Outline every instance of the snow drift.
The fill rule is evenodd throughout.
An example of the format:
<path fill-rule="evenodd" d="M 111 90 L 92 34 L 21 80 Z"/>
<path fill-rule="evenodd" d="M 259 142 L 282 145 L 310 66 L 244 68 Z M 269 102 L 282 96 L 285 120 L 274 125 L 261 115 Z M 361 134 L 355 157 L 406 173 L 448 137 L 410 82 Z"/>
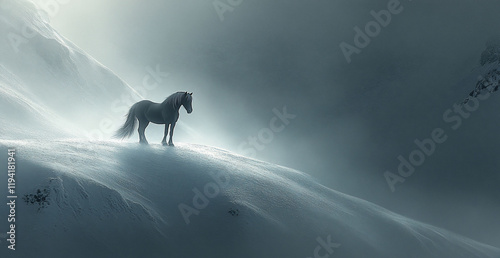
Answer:
<path fill-rule="evenodd" d="M 447 231 L 400 216 L 373 204 L 326 188 L 302 172 L 236 155 L 225 151 L 205 146 L 181 144 L 175 148 L 158 145 L 144 146 L 111 142 L 88 142 L 68 139 L 50 142 L 34 140 L 0 140 L 1 151 L 6 153 L 9 146 L 17 149 L 17 226 L 16 251 L 11 251 L 4 246 L 0 251 L 3 257 L 74 257 L 325 257 L 415 257 L 500 257 L 500 250 L 457 235 Z M 34 195 L 47 192 L 45 201 L 24 201 L 20 197 Z M 1 214 L 8 214 L 8 207 L 3 204 Z M 6 231 L 6 220 L 2 220 L 2 231 Z M 7 167 L 5 158 L 0 163 L 0 167 Z M 2 173 L 1 182 L 6 182 L 6 174 Z"/>

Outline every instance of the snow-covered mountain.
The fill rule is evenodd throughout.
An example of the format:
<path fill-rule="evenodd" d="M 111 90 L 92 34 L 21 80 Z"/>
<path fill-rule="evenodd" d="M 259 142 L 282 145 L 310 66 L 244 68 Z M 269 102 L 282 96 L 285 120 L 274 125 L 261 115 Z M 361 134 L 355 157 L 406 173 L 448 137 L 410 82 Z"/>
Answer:
<path fill-rule="evenodd" d="M 11 205 L 0 205 L 0 243 L 0 257 L 468 257 L 500 257 L 499 249 L 393 213 L 381 207 L 325 187 L 303 172 L 239 156 L 220 149 L 199 145 L 179 144 L 174 149 L 158 145 L 143 146 L 109 141 L 90 141 L 82 139 L 80 130 L 94 130 L 110 110 L 110 103 L 129 88 L 126 83 L 51 28 L 31 3 L 24 0 L 6 0 L 1 2 L 0 17 L 0 33 L 6 35 L 0 41 L 0 152 L 7 154 L 9 148 L 14 148 L 16 168 L 15 183 L 15 252 L 7 248 L 11 222 L 7 219 L 12 212 Z M 5 195 L 9 174 L 0 172 L 0 188 Z M 0 167 L 8 168 L 8 157 L 0 158 Z M 13 200 L 3 197 L 7 203 Z M 114 113 L 113 118 L 122 119 Z"/>
<path fill-rule="evenodd" d="M 16 117 L 20 114 L 28 117 L 30 112 L 21 107 L 27 105 L 36 112 L 38 119 L 51 121 L 64 131 L 82 134 L 98 129 L 105 118 L 108 124 L 117 123 L 122 119 L 121 115 L 112 113 L 112 102 L 120 99 L 123 94 L 139 98 L 127 84 L 105 67 L 62 36 L 49 25 L 42 14 L 33 3 L 26 0 L 2 0 L 0 8 L 0 35 L 2 35 L 0 42 L 0 88 L 2 100 L 0 108 L 10 112 L 2 112 L 0 118 L 11 123 L 16 123 L 9 116 Z M 112 134 L 106 130 L 100 130 L 100 136 Z M 90 106 L 94 112 L 87 112 Z M 18 105 L 12 109 L 11 104 Z M 35 131 L 37 128 L 29 128 Z"/>
<path fill-rule="evenodd" d="M 60 140 L 49 142 L 42 140 L 1 140 L 1 151 L 6 153 L 8 146 L 16 148 L 18 168 L 16 181 L 18 197 L 16 208 L 16 251 L 8 250 L 2 238 L 1 257 L 409 257 L 500 257 L 500 250 L 457 235 L 447 231 L 400 216 L 371 203 L 326 188 L 304 173 L 291 169 L 250 159 L 221 150 L 205 146 L 181 144 L 173 149 L 158 145 L 144 146 L 114 142 L 91 142 L 76 140 Z M 2 205 L 0 214 L 8 214 L 8 206 Z M 7 221 L 2 219 L 3 232 L 8 227 Z M 1 159 L 0 166 L 7 167 L 6 159 Z M 2 173 L 1 182 L 7 182 L 6 174 Z"/>

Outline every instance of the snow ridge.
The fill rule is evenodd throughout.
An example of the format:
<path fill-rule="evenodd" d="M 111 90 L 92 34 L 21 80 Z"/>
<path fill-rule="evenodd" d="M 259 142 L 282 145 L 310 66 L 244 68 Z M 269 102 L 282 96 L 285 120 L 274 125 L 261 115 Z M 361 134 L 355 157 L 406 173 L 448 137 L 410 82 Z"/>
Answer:
<path fill-rule="evenodd" d="M 24 202 L 18 205 L 18 213 L 23 214 L 18 235 L 19 250 L 15 254 L 27 256 L 42 254 L 53 257 L 71 257 L 99 256 L 134 257 L 146 254 L 150 257 L 260 257 L 309 257 L 317 245 L 317 239 L 330 239 L 333 249 L 332 257 L 500 257 L 500 250 L 438 228 L 403 217 L 378 206 L 324 187 L 302 172 L 236 155 L 226 151 L 206 146 L 181 144 L 173 148 L 157 145 L 145 146 L 115 142 L 91 142 L 73 139 L 48 142 L 33 140 L 0 140 L 0 150 L 14 145 L 18 150 L 18 192 L 23 196 L 47 190 L 49 204 L 44 207 Z M 180 206 L 192 208 L 193 213 L 182 213 Z M 7 165 L 1 159 L 0 166 Z M 7 207 L 1 207 L 2 215 Z M 36 243 L 28 248 L 27 243 Z"/>

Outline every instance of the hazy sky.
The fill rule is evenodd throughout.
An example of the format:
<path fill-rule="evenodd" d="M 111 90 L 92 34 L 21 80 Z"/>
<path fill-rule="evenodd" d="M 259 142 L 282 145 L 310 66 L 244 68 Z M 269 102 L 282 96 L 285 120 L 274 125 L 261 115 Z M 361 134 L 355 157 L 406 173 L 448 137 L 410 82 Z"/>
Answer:
<path fill-rule="evenodd" d="M 500 196 L 497 154 L 499 140 L 496 119 L 500 100 L 495 94 L 455 131 L 442 117 L 444 112 L 463 99 L 474 86 L 474 81 L 478 74 L 479 58 L 488 38 L 500 32 L 499 1 L 408 1 L 366 0 L 300 1 L 296 0 L 254 1 L 217 1 L 219 8 L 227 8 L 222 21 L 211 0 L 167 0 L 131 1 L 71 0 L 50 12 L 51 24 L 62 34 L 117 74 L 133 87 L 140 86 L 147 71 L 145 67 L 159 67 L 170 76 L 162 82 L 160 87 L 148 93 L 147 98 L 157 101 L 178 90 L 194 91 L 193 114 L 181 113 L 180 121 L 195 130 L 198 136 L 194 138 L 181 128 L 176 131 L 176 140 L 184 142 L 209 144 L 234 151 L 255 152 L 257 158 L 302 170 L 318 178 L 321 183 L 334 189 L 369 200 L 399 213 L 440 226 L 491 244 L 499 243 L 499 237 L 484 228 L 499 230 L 498 217 L 500 210 L 497 203 Z M 448 138 L 404 183 L 396 185 L 396 192 L 392 193 L 383 175 L 385 171 L 397 172 L 399 154 L 406 157 L 416 148 L 414 140 L 429 138 L 435 128 L 442 128 Z M 357 48 L 348 62 L 339 45 L 343 42 Z M 152 127 L 148 137 L 150 142 L 160 142 L 162 127 Z M 282 111 L 285 106 L 290 116 L 284 128 L 274 109 Z M 364 31 L 367 24 L 371 30 L 369 39 L 357 37 L 356 27 Z M 260 147 L 251 148 L 249 137 L 256 137 Z M 476 225 L 467 224 L 468 219 L 479 221 Z M 384 26 L 370 12 L 381 18 Z M 385 15 L 391 13 L 390 21 Z"/>

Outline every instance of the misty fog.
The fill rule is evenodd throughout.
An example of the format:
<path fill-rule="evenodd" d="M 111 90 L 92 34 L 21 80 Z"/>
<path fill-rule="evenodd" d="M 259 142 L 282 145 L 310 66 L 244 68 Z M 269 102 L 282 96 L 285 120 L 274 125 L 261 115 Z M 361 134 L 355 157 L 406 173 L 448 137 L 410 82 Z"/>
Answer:
<path fill-rule="evenodd" d="M 306 171 L 328 187 L 375 203 L 403 215 L 444 228 L 485 243 L 498 246 L 500 226 L 498 222 L 500 193 L 497 154 L 500 150 L 498 144 L 499 94 L 492 94 L 454 130 L 443 118 L 444 113 L 462 101 L 474 87 L 476 78 L 481 72 L 479 60 L 488 40 L 500 32 L 499 1 L 416 1 L 368 0 L 300 1 L 296 0 L 256 1 L 221 1 L 227 9 L 223 12 L 210 0 L 171 0 L 127 1 L 71 0 L 45 13 L 51 24 L 62 35 L 121 77 L 131 88 L 123 88 L 112 113 L 121 118 L 129 106 L 141 97 L 159 102 L 175 91 L 193 91 L 193 113 L 189 115 L 182 109 L 175 137 L 177 142 L 205 144 L 233 151 L 259 159 Z M 441 127 L 448 140 L 436 144 L 435 151 L 402 183 L 397 183 L 393 193 L 384 176 L 385 171 L 397 172 L 400 155 L 407 159 L 412 151 L 418 148 L 413 141 L 432 138 L 432 131 Z M 356 47 L 357 27 L 364 31 L 367 24 L 376 20 L 372 13 L 392 9 L 390 20 L 361 48 L 347 59 L 340 46 L 343 42 Z M 160 143 L 164 127 L 151 125 L 146 132 L 150 143 Z M 153 79 L 159 84 L 145 90 L 144 83 Z M 283 114 L 285 109 L 290 114 L 285 122 L 277 113 Z M 136 133 L 129 141 L 138 141 Z"/>

